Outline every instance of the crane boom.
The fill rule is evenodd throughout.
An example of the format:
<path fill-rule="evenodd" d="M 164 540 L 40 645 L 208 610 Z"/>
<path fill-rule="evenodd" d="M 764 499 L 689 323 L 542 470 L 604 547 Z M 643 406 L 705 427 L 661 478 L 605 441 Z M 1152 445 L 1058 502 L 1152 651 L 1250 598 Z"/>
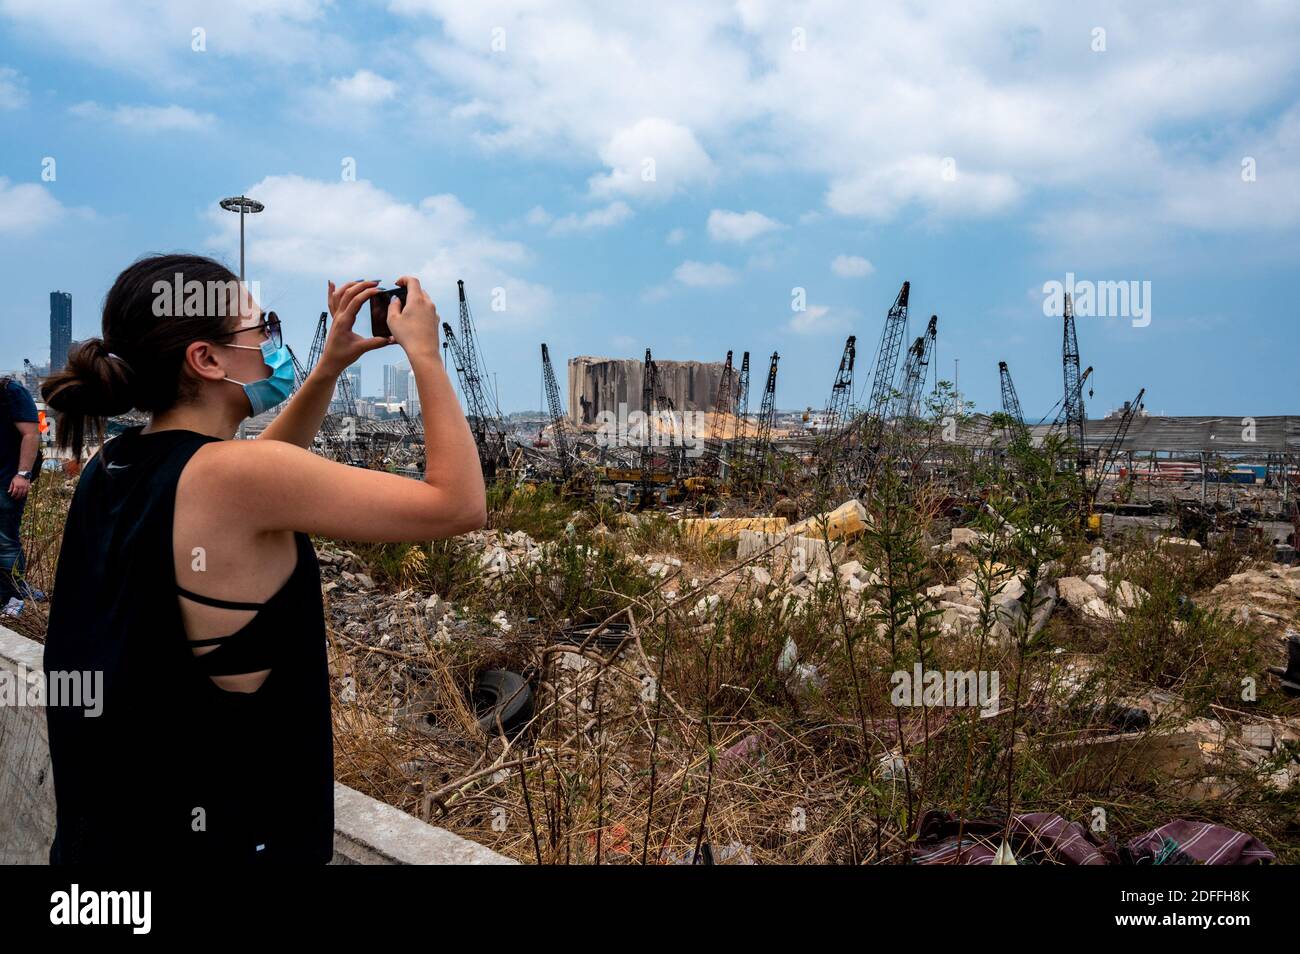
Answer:
<path fill-rule="evenodd" d="M 562 474 L 566 480 L 572 476 L 573 464 L 566 432 L 564 415 L 560 401 L 558 386 L 546 343 L 541 343 L 541 350 L 544 384 L 557 455 Z"/>
<path fill-rule="evenodd" d="M 1142 387 L 1133 401 L 1125 407 L 1116 430 L 1108 444 L 1099 453 L 1094 481 L 1088 491 L 1088 501 L 1090 505 L 1094 503 L 1100 491 L 1102 483 L 1127 435 L 1133 420 L 1141 405 L 1146 390 Z"/>
<path fill-rule="evenodd" d="M 737 408 L 736 427 L 730 458 L 733 475 L 739 474 L 745 457 L 746 438 L 745 431 L 748 419 L 750 384 L 750 355 L 748 351 L 743 353 L 736 394 L 735 404 Z"/>
<path fill-rule="evenodd" d="M 448 323 L 443 322 L 444 349 L 449 349 L 467 407 L 467 419 L 477 448 L 484 477 L 490 481 L 495 475 L 499 456 L 495 436 L 490 430 L 483 407 L 475 401 L 475 385 L 470 368 L 470 363 L 462 343 Z"/>
<path fill-rule="evenodd" d="M 775 414 L 774 400 L 779 354 L 774 351 L 771 357 L 767 378 L 762 398 L 753 455 L 756 463 L 756 479 L 760 486 L 764 476 L 771 446 L 771 432 Z"/>
<path fill-rule="evenodd" d="M 853 392 L 853 379 L 856 349 L 856 337 L 851 335 L 846 340 L 829 398 L 826 406 L 824 427 L 827 433 L 833 433 L 849 419 L 849 409 Z"/>
<path fill-rule="evenodd" d="M 899 416 L 909 420 L 920 417 L 920 405 L 921 391 L 927 376 L 928 367 L 937 335 L 937 315 L 932 315 L 924 335 L 918 337 L 910 349 L 905 363 L 902 386 L 900 390 Z"/>
<path fill-rule="evenodd" d="M 844 437 L 849 438 L 849 431 L 856 433 L 858 440 L 857 448 L 848 448 L 849 457 L 845 467 L 845 478 L 848 483 L 858 482 L 872 467 L 882 442 L 885 417 L 894 395 L 893 386 L 900 348 L 906 332 L 910 282 L 904 281 L 894 303 L 888 312 L 878 348 L 870 398 L 866 409 L 845 432 Z"/>
<path fill-rule="evenodd" d="M 734 416 L 735 398 L 733 352 L 728 350 L 713 407 L 713 414 L 706 454 L 700 465 L 701 473 L 714 474 L 718 471 L 725 440 L 725 421 Z"/>
<path fill-rule="evenodd" d="M 477 337 L 465 291 L 463 280 L 458 280 L 460 334 L 453 343 L 453 350 L 457 350 L 457 369 L 470 420 L 478 422 L 478 432 L 482 434 L 481 456 L 484 460 L 484 476 L 490 480 L 495 474 L 498 463 L 504 463 L 506 457 L 505 436 L 500 413 L 494 398 L 490 398 L 485 384 L 487 377 L 477 342 Z M 449 333 L 449 326 L 444 323 L 444 333 Z"/>
<path fill-rule="evenodd" d="M 1084 435 L 1085 408 L 1082 398 L 1082 382 L 1080 376 L 1080 358 L 1071 295 L 1065 292 L 1063 303 L 1063 365 L 1065 405 L 1063 409 L 1067 440 L 1075 447 L 1080 466 L 1085 456 Z"/>
<path fill-rule="evenodd" d="M 999 364 L 1003 413 L 1010 419 L 1010 425 L 1013 440 L 1027 440 L 1029 432 L 1024 419 L 1020 403 L 1006 362 L 1002 360 Z"/>

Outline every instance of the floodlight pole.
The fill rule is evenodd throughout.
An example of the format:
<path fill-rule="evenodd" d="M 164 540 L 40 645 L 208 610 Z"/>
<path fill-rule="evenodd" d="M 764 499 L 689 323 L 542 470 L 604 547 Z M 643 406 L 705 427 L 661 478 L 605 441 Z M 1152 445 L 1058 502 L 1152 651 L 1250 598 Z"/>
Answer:
<path fill-rule="evenodd" d="M 245 214 L 254 214 L 262 212 L 265 207 L 262 203 L 243 195 L 221 199 L 219 204 L 222 209 L 229 211 L 238 211 L 240 216 L 240 265 L 239 278 L 242 286 L 245 276 L 245 235 L 244 220 Z"/>

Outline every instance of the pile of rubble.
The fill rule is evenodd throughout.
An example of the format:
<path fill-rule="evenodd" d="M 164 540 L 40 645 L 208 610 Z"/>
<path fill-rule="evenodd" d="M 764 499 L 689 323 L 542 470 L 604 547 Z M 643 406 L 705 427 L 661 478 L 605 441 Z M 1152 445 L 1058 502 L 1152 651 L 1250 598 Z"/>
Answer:
<path fill-rule="evenodd" d="M 1279 628 L 1300 627 L 1300 567 L 1286 567 L 1281 565 L 1260 563 L 1229 577 L 1211 590 L 1207 602 L 1231 613 L 1235 619 L 1243 623 L 1256 619 Z"/>
<path fill-rule="evenodd" d="M 468 638 L 475 633 L 474 624 L 454 606 L 436 594 L 422 594 L 411 588 L 391 593 L 379 588 L 371 576 L 363 571 L 360 559 L 350 550 L 319 545 L 317 552 L 327 616 L 333 630 L 351 642 L 399 653 L 404 651 L 404 642 L 414 639 L 424 643 L 446 644 L 457 638 Z M 491 623 L 502 633 L 509 631 L 510 625 L 502 612 Z"/>
<path fill-rule="evenodd" d="M 1053 743 L 1049 755 L 1055 770 L 1068 774 L 1081 791 L 1118 784 L 1158 779 L 1183 794 L 1202 800 L 1233 794 L 1242 773 L 1257 774 L 1265 784 L 1282 791 L 1300 783 L 1300 720 L 1252 716 L 1235 710 L 1213 709 L 1233 718 L 1189 717 L 1186 702 L 1175 693 L 1152 688 L 1145 691 L 1122 694 L 1105 706 L 1094 702 L 1084 707 L 1094 712 L 1093 727 L 1070 738 Z M 1096 691 L 1088 682 L 1097 662 L 1089 656 L 1062 653 L 1053 666 L 1051 680 L 1037 683 L 1033 690 L 1052 708 L 1073 708 L 1095 698 Z"/>

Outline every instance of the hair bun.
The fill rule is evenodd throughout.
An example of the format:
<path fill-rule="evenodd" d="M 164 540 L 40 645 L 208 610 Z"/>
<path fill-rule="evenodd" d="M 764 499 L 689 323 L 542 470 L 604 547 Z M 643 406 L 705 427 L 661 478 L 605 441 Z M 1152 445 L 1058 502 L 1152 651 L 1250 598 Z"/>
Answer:
<path fill-rule="evenodd" d="M 134 374 L 129 364 L 122 358 L 111 353 L 102 339 L 95 337 L 73 345 L 69 352 L 66 368 L 47 379 L 42 388 L 43 398 L 55 411 L 89 417 L 105 418 L 124 413 L 134 408 L 132 381 Z"/>

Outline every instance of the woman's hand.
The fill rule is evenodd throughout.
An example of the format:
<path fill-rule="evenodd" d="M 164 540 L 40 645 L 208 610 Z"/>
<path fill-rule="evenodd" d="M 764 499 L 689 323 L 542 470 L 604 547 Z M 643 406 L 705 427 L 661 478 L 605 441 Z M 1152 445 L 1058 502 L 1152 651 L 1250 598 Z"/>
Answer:
<path fill-rule="evenodd" d="M 337 288 L 331 280 L 328 284 L 328 304 L 332 320 L 318 365 L 331 374 L 337 376 L 367 352 L 390 344 L 394 339 L 390 337 L 364 337 L 353 331 L 358 312 L 362 304 L 372 298 L 379 289 L 379 283 L 372 281 L 349 282 Z"/>
<path fill-rule="evenodd" d="M 407 288 L 405 308 L 396 297 L 389 303 L 388 324 L 394 338 L 409 356 L 438 358 L 440 321 L 436 308 L 415 277 L 404 276 L 397 279 L 396 283 Z"/>

